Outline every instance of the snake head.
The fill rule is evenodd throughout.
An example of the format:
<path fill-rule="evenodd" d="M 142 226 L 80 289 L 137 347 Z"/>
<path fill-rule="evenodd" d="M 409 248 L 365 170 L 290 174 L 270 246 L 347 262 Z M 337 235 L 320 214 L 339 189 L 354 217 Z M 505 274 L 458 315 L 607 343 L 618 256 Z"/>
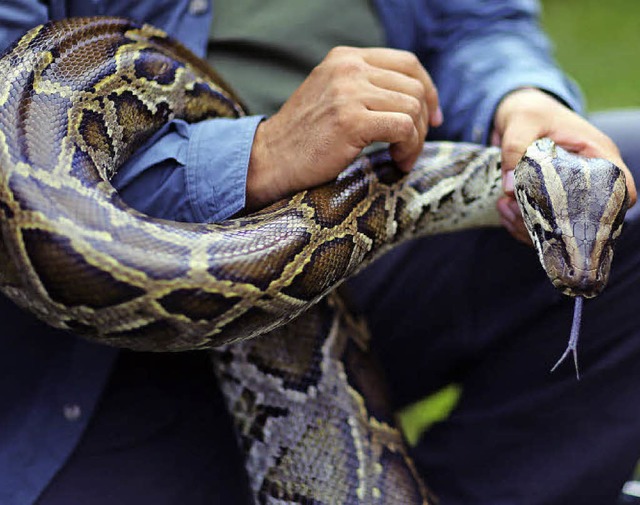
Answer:
<path fill-rule="evenodd" d="M 587 158 L 569 152 L 557 145 L 551 139 L 545 138 L 536 141 L 529 147 L 515 169 L 515 193 L 526 227 L 535 247 L 542 265 L 554 286 L 569 296 L 594 297 L 602 291 L 608 280 L 615 242 L 621 232 L 625 213 L 629 205 L 625 176 L 621 169 L 607 160 L 599 158 Z"/>

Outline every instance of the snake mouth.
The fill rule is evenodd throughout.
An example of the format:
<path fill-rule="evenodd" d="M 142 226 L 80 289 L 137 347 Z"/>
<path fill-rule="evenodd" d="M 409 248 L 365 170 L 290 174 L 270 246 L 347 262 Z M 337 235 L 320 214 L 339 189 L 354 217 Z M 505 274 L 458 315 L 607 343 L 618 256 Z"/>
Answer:
<path fill-rule="evenodd" d="M 556 277 L 552 281 L 554 286 L 566 295 L 574 297 L 579 296 L 586 298 L 592 298 L 598 295 L 605 287 L 607 279 L 596 269 L 583 270 L 575 268 L 568 271 L 565 275 Z"/>

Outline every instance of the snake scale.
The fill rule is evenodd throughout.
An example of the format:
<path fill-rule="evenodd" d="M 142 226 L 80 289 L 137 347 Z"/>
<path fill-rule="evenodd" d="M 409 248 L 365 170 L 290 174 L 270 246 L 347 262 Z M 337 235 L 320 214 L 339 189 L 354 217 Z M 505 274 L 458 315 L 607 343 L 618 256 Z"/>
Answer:
<path fill-rule="evenodd" d="M 0 287 L 8 297 L 51 325 L 109 345 L 149 351 L 213 349 L 215 368 L 236 423 L 256 504 L 424 504 L 432 501 L 394 424 L 382 382 L 367 352 L 367 332 L 364 323 L 348 313 L 333 288 L 398 243 L 417 236 L 499 224 L 494 202 L 501 195 L 499 149 L 460 143 L 427 143 L 413 173 L 403 177 L 385 151 L 358 158 L 332 183 L 296 194 L 259 212 L 214 224 L 177 223 L 153 219 L 126 206 L 109 182 L 119 166 L 166 122 L 177 117 L 192 123 L 214 117 L 239 117 L 245 113 L 234 95 L 207 65 L 156 28 L 117 18 L 79 18 L 54 22 L 30 30 L 0 58 L 0 260 Z M 627 202 L 624 174 L 612 164 L 572 156 L 544 139 L 529 148 L 516 173 L 516 192 L 540 258 L 554 284 L 569 294 L 593 296 L 604 286 Z M 605 195 L 591 196 L 595 187 L 604 189 Z"/>

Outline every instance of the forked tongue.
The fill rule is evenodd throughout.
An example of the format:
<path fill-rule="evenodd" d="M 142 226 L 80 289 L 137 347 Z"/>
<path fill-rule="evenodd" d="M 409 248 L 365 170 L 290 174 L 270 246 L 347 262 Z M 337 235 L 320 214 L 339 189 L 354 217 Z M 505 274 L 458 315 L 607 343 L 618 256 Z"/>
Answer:
<path fill-rule="evenodd" d="M 551 370 L 551 372 L 555 371 L 558 366 L 568 357 L 569 353 L 573 354 L 576 376 L 579 381 L 580 377 L 578 362 L 577 349 L 582 316 L 583 298 L 582 296 L 576 296 L 575 300 L 573 318 L 569 342 L 567 347 L 563 354 Z"/>

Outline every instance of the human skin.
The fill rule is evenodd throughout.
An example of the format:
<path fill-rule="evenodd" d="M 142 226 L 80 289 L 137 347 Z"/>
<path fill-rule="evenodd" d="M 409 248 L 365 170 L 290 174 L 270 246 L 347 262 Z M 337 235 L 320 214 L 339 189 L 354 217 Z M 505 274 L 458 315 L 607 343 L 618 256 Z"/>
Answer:
<path fill-rule="evenodd" d="M 247 210 L 257 209 L 292 193 L 332 180 L 368 145 L 374 142 L 390 142 L 392 156 L 402 171 L 410 171 L 420 153 L 429 127 L 441 125 L 443 118 L 438 102 L 438 93 L 428 73 L 413 53 L 394 49 L 337 47 L 316 67 L 276 114 L 260 124 L 256 130 L 247 177 Z M 631 202 L 635 203 L 637 196 L 634 181 L 617 148 L 610 138 L 550 95 L 535 88 L 522 88 L 509 93 L 498 105 L 494 117 L 493 144 L 501 146 L 504 195 L 497 204 L 503 225 L 518 241 L 530 242 L 513 194 L 513 170 L 517 162 L 534 140 L 546 136 L 570 151 L 587 156 L 609 159 L 625 171 Z"/>
<path fill-rule="evenodd" d="M 322 62 L 316 67 L 276 114 L 260 124 L 255 134 L 247 178 L 247 206 L 249 210 L 261 207 L 291 193 L 326 182 L 334 178 L 368 145 L 377 141 L 391 143 L 391 154 L 402 170 L 408 173 L 421 151 L 429 126 L 438 126 L 442 121 L 436 89 L 428 74 L 413 53 L 393 49 L 338 47 L 330 51 Z"/>

